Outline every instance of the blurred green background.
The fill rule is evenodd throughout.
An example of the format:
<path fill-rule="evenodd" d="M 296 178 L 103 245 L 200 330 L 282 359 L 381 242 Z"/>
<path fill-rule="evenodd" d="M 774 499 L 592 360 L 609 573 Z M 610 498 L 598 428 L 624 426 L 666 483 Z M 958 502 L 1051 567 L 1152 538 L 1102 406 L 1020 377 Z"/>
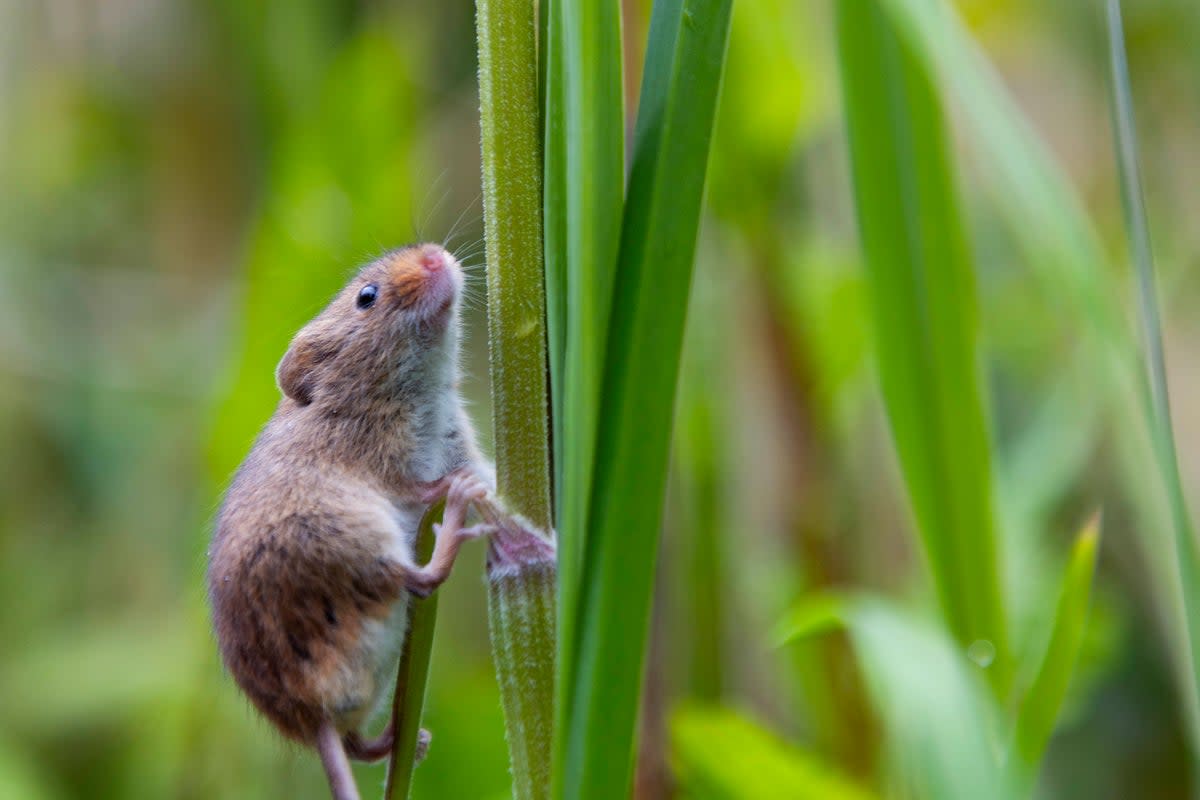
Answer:
<path fill-rule="evenodd" d="M 479 251 L 479 153 L 472 4 L 373 0 L 18 0 L 0 6 L 0 613 L 0 798 L 325 797 L 317 759 L 283 741 L 254 714 L 221 669 L 208 624 L 203 585 L 204 555 L 221 489 L 277 401 L 272 369 L 292 336 L 359 264 L 390 245 L 456 233 L 452 245 Z M 747 0 L 736 6 L 693 292 L 636 787 L 637 797 L 725 797 L 698 763 L 757 770 L 737 754 L 755 735 L 807 753 L 866 786 L 879 768 L 878 728 L 847 645 L 836 637 L 778 650 L 768 632 L 802 592 L 858 587 L 932 606 L 872 373 L 864 283 L 852 206 L 830 12 L 821 0 Z M 1104 506 L 1104 537 L 1084 655 L 1037 791 L 1054 798 L 1184 798 L 1191 780 L 1167 531 L 1146 457 L 1128 453 L 1109 418 L 1122 408 L 1089 373 L 1083 324 L 1032 279 L 986 153 L 959 124 L 959 177 L 979 271 L 984 353 L 1015 651 L 1042 647 L 1070 537 L 1092 510 Z M 1143 0 L 1125 5 L 1152 230 L 1159 262 L 1178 443 L 1189 496 L 1199 496 L 1200 308 L 1200 7 L 1189 0 Z M 962 0 L 956 4 L 1037 134 L 1050 148 L 1092 217 L 1113 264 L 1126 263 L 1111 137 L 1100 4 Z M 500 798 L 508 795 L 507 757 L 486 632 L 481 547 L 472 548 L 443 592 L 425 722 L 435 741 L 416 778 L 416 798 Z M 467 387 L 485 443 L 489 426 L 482 272 L 476 269 L 466 326 Z M 625 0 L 627 80 L 636 88 L 649 0 Z M 1110 281 L 1132 310 L 1131 274 L 1113 266 Z M 366 797 L 383 781 L 383 767 L 359 768 Z"/>

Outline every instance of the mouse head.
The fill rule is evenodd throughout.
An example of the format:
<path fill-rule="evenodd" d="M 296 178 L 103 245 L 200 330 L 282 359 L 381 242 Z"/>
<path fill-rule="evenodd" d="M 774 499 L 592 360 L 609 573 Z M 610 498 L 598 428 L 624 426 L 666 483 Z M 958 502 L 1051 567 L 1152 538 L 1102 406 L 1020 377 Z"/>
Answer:
<path fill-rule="evenodd" d="M 277 370 L 277 379 L 282 392 L 302 406 L 321 400 L 340 407 L 382 393 L 391 394 L 403 388 L 420 386 L 430 369 L 453 362 L 456 342 L 457 299 L 464 281 L 460 264 L 442 246 L 426 243 L 393 250 L 363 268 L 322 312 L 297 334 Z"/>

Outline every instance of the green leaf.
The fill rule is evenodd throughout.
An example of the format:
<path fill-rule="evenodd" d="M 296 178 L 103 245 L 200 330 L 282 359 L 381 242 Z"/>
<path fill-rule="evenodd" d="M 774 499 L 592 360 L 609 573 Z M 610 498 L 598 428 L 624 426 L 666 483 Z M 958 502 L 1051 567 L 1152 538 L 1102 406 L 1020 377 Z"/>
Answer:
<path fill-rule="evenodd" d="M 620 267 L 616 283 L 606 357 L 595 468 L 576 630 L 576 668 L 568 672 L 570 700 L 561 794 L 574 799 L 623 797 L 628 794 L 637 716 L 681 346 L 710 140 L 727 39 L 731 0 L 661 0 L 655 6 L 651 24 L 628 197 L 620 242 Z M 564 525 L 570 519 L 564 486 Z M 576 399 L 568 393 L 566 416 Z M 573 468 L 569 455 L 563 471 Z"/>
<path fill-rule="evenodd" d="M 1064 577 L 1049 643 L 1039 671 L 1022 703 L 1015 727 L 1015 750 L 1028 768 L 1038 764 L 1053 730 L 1065 697 L 1081 646 L 1088 615 L 1090 591 L 1096 562 L 1099 533 L 1099 518 L 1098 514 L 1084 528 L 1077 538 Z"/>
<path fill-rule="evenodd" d="M 943 613 L 955 637 L 965 646 L 988 641 L 998 654 L 989 674 L 999 693 L 1006 688 L 1010 667 L 993 516 L 990 448 L 978 378 L 976 301 L 973 268 L 959 208 L 942 110 L 928 73 L 876 2 L 838 0 L 837 31 L 858 218 L 869 279 L 878 372 L 899 459 Z"/>
<path fill-rule="evenodd" d="M 546 95 L 546 273 L 556 437 L 555 460 L 559 548 L 557 762 L 563 764 L 565 739 L 578 636 L 575 629 L 582 564 L 587 534 L 606 338 L 620 235 L 624 179 L 624 147 L 620 5 L 607 0 L 551 0 L 548 16 Z"/>
<path fill-rule="evenodd" d="M 1192 706 L 1193 722 L 1199 712 L 1195 706 L 1200 700 L 1200 558 L 1179 468 L 1172 423 L 1151 243 L 1140 178 L 1136 130 L 1119 2 L 1110 0 L 1107 5 L 1113 96 L 1113 119 L 1127 232 L 1130 239 L 1130 253 L 1138 278 L 1139 313 L 1142 329 L 1145 375 L 1140 385 L 1142 403 L 1163 488 L 1166 494 L 1174 536 L 1176 566 L 1182 591 L 1185 632 L 1191 684 L 1187 693 Z"/>
<path fill-rule="evenodd" d="M 1023 249 L 1026 261 L 1063 307 L 1073 309 L 1094 335 L 1110 349 L 1109 354 L 1120 358 L 1129 351 L 1118 301 L 1104 268 L 1108 262 L 1100 239 L 1067 177 L 1004 86 L 1003 82 L 968 32 L 952 3 L 937 0 L 879 0 L 916 58 L 939 80 L 960 105 L 982 149 L 982 167 L 995 185 L 999 211 L 1004 214 Z"/>
<path fill-rule="evenodd" d="M 870 800 L 874 795 L 839 773 L 835 767 L 778 739 L 775 735 L 735 712 L 723 709 L 685 708 L 673 714 L 670 725 L 672 757 L 682 796 L 696 800 L 768 800 L 784 797 L 794 800 Z"/>
<path fill-rule="evenodd" d="M 961 650 L 940 630 L 905 616 L 881 602 L 862 598 L 847 598 L 836 603 L 837 619 L 843 623 L 849 634 L 874 705 L 884 724 L 892 777 L 902 785 L 898 795 L 933 800 L 958 800 L 965 797 L 981 800 L 1005 800 L 1019 796 L 1012 776 L 1001 765 L 993 742 L 998 712 Z M 829 598 L 818 598 L 802 604 L 780 627 L 784 643 L 822 632 L 823 627 L 794 622 L 825 619 L 830 615 L 813 611 L 829 607 Z"/>

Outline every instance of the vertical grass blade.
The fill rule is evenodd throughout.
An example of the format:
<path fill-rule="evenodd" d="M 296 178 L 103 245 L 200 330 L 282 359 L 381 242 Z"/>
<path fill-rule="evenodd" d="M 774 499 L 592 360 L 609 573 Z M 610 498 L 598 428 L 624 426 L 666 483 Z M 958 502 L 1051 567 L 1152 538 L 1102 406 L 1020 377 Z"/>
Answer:
<path fill-rule="evenodd" d="M 997 189 L 998 209 L 1009 222 L 1033 272 L 1065 307 L 1075 309 L 1097 339 L 1111 349 L 1109 353 L 1127 362 L 1128 351 L 1122 314 L 1104 268 L 1107 262 L 1104 246 L 1062 168 L 1058 165 L 971 36 L 952 3 L 935 0 L 879 0 L 897 28 L 922 63 L 958 101 L 982 148 L 984 168 Z"/>
<path fill-rule="evenodd" d="M 1039 671 L 1022 703 L 1015 727 L 1015 753 L 1025 767 L 1032 770 L 1039 762 L 1051 735 L 1068 688 L 1082 642 L 1087 619 L 1091 586 L 1096 563 L 1100 521 L 1098 514 L 1085 527 L 1079 535 L 1073 548 L 1064 578 L 1048 646 Z"/>
<path fill-rule="evenodd" d="M 424 701 L 437 612 L 437 592 L 426 598 L 411 597 L 408 612 L 408 632 L 400 658 L 393 701 L 393 719 L 395 723 L 393 747 L 389 760 L 383 800 L 407 800 L 410 794 L 420 722 Z M 433 522 L 441 517 L 445 501 L 440 501 L 426 511 L 419 525 L 415 550 L 418 563 L 426 563 L 431 556 L 435 539 L 432 529 Z"/>
<path fill-rule="evenodd" d="M 1107 10 L 1112 80 L 1114 133 L 1120 172 L 1123 204 L 1130 243 L 1130 255 L 1137 273 L 1139 302 L 1146 374 L 1141 386 L 1143 403 L 1155 456 L 1168 503 L 1174 536 L 1177 575 L 1181 585 L 1192 704 L 1200 695 L 1200 558 L 1179 470 L 1172 423 L 1151 244 L 1138 162 L 1136 130 L 1119 0 L 1108 0 Z"/>
<path fill-rule="evenodd" d="M 533 0 L 477 0 L 477 20 L 485 226 L 488 270 L 488 311 L 497 491 L 504 504 L 542 530 L 552 529 L 542 226 L 542 163 L 536 18 Z M 513 796 L 519 800 L 539 800 L 550 797 L 552 768 L 555 637 L 553 597 L 555 584 L 554 547 L 517 531 L 508 536 L 494 535 L 489 555 L 489 627 L 504 710 L 513 779 Z"/>
<path fill-rule="evenodd" d="M 681 346 L 710 140 L 727 41 L 731 0 L 661 0 L 654 6 L 639 112 L 606 362 L 600 424 L 604 434 L 598 441 L 577 627 L 577 667 L 572 675 L 571 706 L 563 772 L 563 796 L 578 800 L 628 796 L 637 715 Z"/>
<path fill-rule="evenodd" d="M 879 377 L 902 471 L 944 616 L 954 636 L 964 647 L 981 640 L 990 643 L 997 654 L 989 674 L 999 692 L 1006 688 L 1010 669 L 993 515 L 990 447 L 979 385 L 977 356 L 977 314 L 973 268 L 958 204 L 941 106 L 929 75 L 878 3 L 871 0 L 839 0 L 836 7 L 843 91 L 859 225 L 868 271 Z"/>
<path fill-rule="evenodd" d="M 605 344 L 620 234 L 624 179 L 624 149 L 620 4 L 610 0 L 552 0 L 548 13 L 546 156 L 547 215 L 547 281 L 553 296 L 548 303 L 551 331 L 551 355 L 559 418 L 555 424 L 559 548 L 559 599 L 557 747 L 560 759 L 571 708 L 567 688 L 572 684 L 578 635 L 575 624 L 592 481 Z"/>
<path fill-rule="evenodd" d="M 540 30 L 539 60 L 543 140 L 543 245 L 548 363 L 551 399 L 553 487 L 555 514 L 561 513 L 563 422 L 563 386 L 565 379 L 566 315 L 566 162 L 564 80 L 562 54 L 562 0 L 539 0 Z"/>

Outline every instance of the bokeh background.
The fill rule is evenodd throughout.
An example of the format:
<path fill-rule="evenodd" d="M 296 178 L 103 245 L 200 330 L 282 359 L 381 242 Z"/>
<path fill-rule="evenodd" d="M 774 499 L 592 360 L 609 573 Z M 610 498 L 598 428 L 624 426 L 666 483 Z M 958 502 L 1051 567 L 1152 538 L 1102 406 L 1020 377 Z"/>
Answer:
<path fill-rule="evenodd" d="M 254 715 L 221 669 L 209 628 L 203 588 L 204 553 L 222 488 L 277 400 L 272 371 L 292 335 L 364 259 L 401 242 L 449 237 L 475 267 L 464 359 L 476 418 L 486 443 L 489 427 L 472 3 L 404 0 L 12 0 L 0 6 L 0 799 L 324 797 L 327 791 L 315 757 L 285 743 Z M 874 381 L 828 6 L 820 0 L 748 0 L 737 5 L 714 147 L 686 351 L 636 791 L 639 797 L 695 796 L 687 765 L 705 740 L 706 718 L 679 712 L 703 703 L 866 784 L 879 766 L 878 730 L 846 643 L 834 637 L 780 650 L 767 634 L 800 594 L 825 587 L 864 589 L 930 608 L 930 594 Z M 1176 678 L 1180 657 L 1168 537 L 1149 463 L 1112 434 L 1114 404 L 1078 361 L 1082 324 L 1030 279 L 982 152 L 960 126 L 959 176 L 979 271 L 986 374 L 1017 650 L 1040 646 L 1070 538 L 1091 511 L 1104 507 L 1104 539 L 1085 651 L 1037 791 L 1053 798 L 1186 798 L 1190 729 Z M 1160 270 L 1178 443 L 1190 498 L 1200 498 L 1200 281 L 1200 7 L 1189 0 L 1132 0 L 1125 9 L 1152 229 Z M 1108 249 L 1113 289 L 1133 308 L 1109 123 L 1101 4 L 960 0 L 956 4 L 1035 130 L 1066 171 Z M 500 798 L 508 795 L 507 757 L 486 632 L 481 547 L 472 548 L 443 591 L 426 714 L 434 745 L 416 777 L 416 798 Z M 649 1 L 626 0 L 626 61 L 632 107 Z M 383 767 L 359 769 L 365 795 L 383 782 Z"/>

